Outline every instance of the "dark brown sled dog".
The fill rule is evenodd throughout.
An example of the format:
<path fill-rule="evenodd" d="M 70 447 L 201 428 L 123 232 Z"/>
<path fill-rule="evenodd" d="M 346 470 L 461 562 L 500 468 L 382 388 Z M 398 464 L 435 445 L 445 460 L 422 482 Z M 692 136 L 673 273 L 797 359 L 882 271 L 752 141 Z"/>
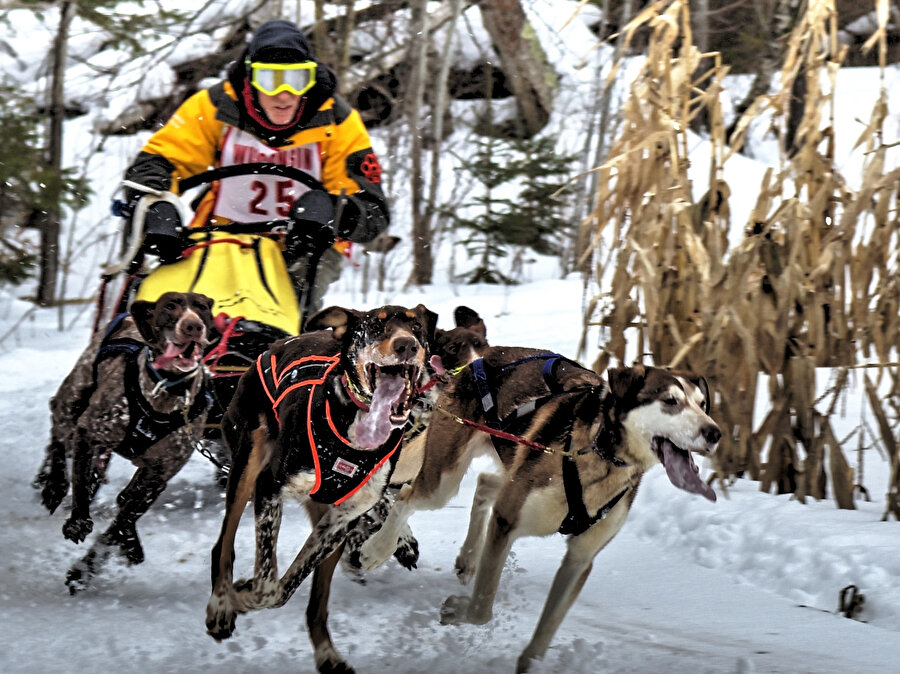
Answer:
<path fill-rule="evenodd" d="M 316 602 L 308 611 L 308 622 L 318 668 L 323 671 L 351 671 L 334 648 L 325 624 L 330 578 L 341 547 L 353 522 L 381 498 L 402 440 L 417 393 L 427 380 L 426 367 L 437 321 L 436 315 L 421 304 L 412 309 L 389 305 L 365 313 L 333 306 L 312 317 L 306 334 L 274 343 L 257 361 L 257 366 L 243 375 L 223 421 L 223 432 L 233 457 L 227 485 L 225 511 L 221 532 L 212 552 L 212 592 L 207 607 L 206 623 L 209 634 L 218 640 L 232 636 L 237 613 L 283 605 L 313 570 Z M 275 553 L 284 495 L 304 499 L 314 529 L 283 576 L 279 574 Z M 243 510 L 252 495 L 255 506 L 256 556 L 253 579 L 233 582 L 234 539 Z M 322 573 L 318 567 L 327 559 L 329 567 Z"/>
<path fill-rule="evenodd" d="M 72 456 L 72 511 L 62 528 L 65 538 L 80 544 L 94 528 L 89 507 L 100 485 L 107 463 L 114 452 L 132 461 L 137 469 L 129 484 L 117 495 L 118 511 L 112 523 L 83 558 L 69 570 L 66 581 L 72 594 L 85 588 L 115 547 L 132 564 L 142 563 L 144 555 L 135 524 L 167 486 L 168 481 L 186 464 L 200 436 L 209 402 L 207 395 L 208 375 L 200 360 L 212 326 L 212 299 L 195 293 L 166 292 L 155 302 L 134 301 L 130 315 L 120 316 L 94 338 L 51 400 L 52 428 L 44 463 L 36 479 L 44 506 L 53 514 L 68 491 L 67 456 Z"/>

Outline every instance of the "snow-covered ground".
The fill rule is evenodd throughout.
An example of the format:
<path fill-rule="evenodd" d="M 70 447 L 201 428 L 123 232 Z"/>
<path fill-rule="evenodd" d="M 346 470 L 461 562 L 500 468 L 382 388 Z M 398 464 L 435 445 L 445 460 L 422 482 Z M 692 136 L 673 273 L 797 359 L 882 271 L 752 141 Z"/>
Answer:
<path fill-rule="evenodd" d="M 802 505 L 786 497 L 761 494 L 756 483 L 740 480 L 714 504 L 675 489 L 659 467 L 650 470 L 622 533 L 597 557 L 592 574 L 536 672 L 685 672 L 873 673 L 895 671 L 900 645 L 900 524 L 880 521 L 887 478 L 885 463 L 874 452 L 865 458 L 866 484 L 875 500 L 841 512 L 829 501 Z M 63 582 L 66 570 L 85 551 L 60 535 L 69 499 L 53 516 L 46 515 L 30 482 L 40 463 L 48 432 L 47 401 L 89 337 L 90 311 L 84 312 L 69 333 L 57 333 L 54 313 L 38 312 L 0 345 L 0 494 L 0 547 L 4 551 L 0 574 L 0 669 L 4 672 L 73 672 L 98 669 L 113 672 L 314 672 L 304 622 L 306 594 L 303 587 L 284 608 L 240 616 L 234 637 L 218 644 L 205 634 L 205 605 L 209 592 L 209 554 L 221 523 L 222 495 L 214 483 L 212 466 L 197 454 L 139 524 L 147 561 L 136 568 L 114 562 L 93 589 L 72 598 Z M 511 672 L 536 622 L 565 545 L 562 536 L 517 541 L 504 572 L 492 622 L 483 626 L 440 626 L 438 616 L 442 599 L 461 590 L 451 567 L 465 532 L 475 471 L 466 477 L 458 497 L 442 510 L 415 514 L 411 522 L 422 548 L 418 568 L 410 573 L 392 561 L 358 583 L 339 571 L 335 578 L 330 621 L 334 642 L 361 674 L 430 672 L 436 674 Z M 390 301 L 412 306 L 421 301 L 442 315 L 442 325 L 449 326 L 455 304 L 466 303 L 486 318 L 491 343 L 541 346 L 573 356 L 580 334 L 580 280 L 539 281 L 509 290 L 490 288 L 434 288 L 393 296 Z M 129 464 L 117 457 L 94 509 L 98 532 L 111 515 L 116 492 L 131 473 Z M 283 559 L 292 557 L 309 530 L 303 510 L 293 505 L 286 509 L 280 549 Z M 854 583 L 867 598 L 859 622 L 836 615 L 840 590 Z M 252 518 L 247 514 L 238 535 L 237 575 L 250 575 L 252 568 Z M 361 307 L 384 303 L 384 297 L 360 298 L 338 291 L 330 302 Z M 21 312 L 22 304 L 6 299 L 0 302 L 0 314 L 7 321 Z"/>
<path fill-rule="evenodd" d="M 536 672 L 605 673 L 880 673 L 896 671 L 900 644 L 900 523 L 880 521 L 888 478 L 885 460 L 873 449 L 866 452 L 863 474 L 874 502 L 857 501 L 857 511 L 838 511 L 830 500 L 801 505 L 788 497 L 762 494 L 755 482 L 738 481 L 713 504 L 675 489 L 658 466 L 647 475 L 623 532 L 597 557 L 592 574 Z M 136 568 L 114 562 L 92 590 L 72 598 L 63 582 L 67 568 L 85 552 L 61 537 L 68 502 L 48 517 L 30 483 L 40 463 L 49 428 L 48 400 L 88 341 L 92 311 L 68 306 L 60 319 L 55 310 L 34 310 L 6 287 L 0 295 L 0 491 L 0 672 L 195 672 L 248 673 L 313 672 L 313 659 L 305 632 L 303 587 L 284 608 L 239 616 L 235 637 L 219 645 L 204 633 L 210 550 L 221 523 L 222 497 L 209 462 L 196 455 L 139 524 L 147 561 Z M 475 471 L 465 478 L 459 496 L 441 511 L 416 513 L 411 521 L 422 551 L 417 570 L 408 573 L 393 562 L 365 576 L 364 585 L 339 572 L 334 581 L 330 626 L 336 645 L 361 674 L 441 674 L 511 672 L 534 627 L 565 546 L 563 537 L 517 541 L 502 579 L 492 622 L 482 626 L 440 626 L 437 613 L 444 597 L 461 592 L 451 567 L 465 532 Z M 421 302 L 442 315 L 441 327 L 450 327 L 453 307 L 462 302 L 485 317 L 491 343 L 548 348 L 574 358 L 581 335 L 583 287 L 580 279 L 553 280 L 555 269 L 546 260 L 527 269 L 523 285 L 507 288 L 446 286 L 448 266 L 465 264 L 448 245 L 441 252 L 434 287 L 402 291 L 409 269 L 408 240 L 392 257 L 385 292 L 361 293 L 363 268 L 349 269 L 326 301 L 362 309 L 387 302 L 410 305 Z M 67 123 L 67 165 L 86 166 L 98 198 L 67 227 L 64 248 L 72 259 L 66 297 L 88 297 L 95 289 L 98 266 L 112 244 L 89 247 L 102 233 L 114 239 L 118 225 L 105 216 L 109 197 L 142 138 L 107 138 L 104 154 L 87 162 L 84 152 L 97 146 L 91 119 L 79 118 Z M 535 26 L 564 81 L 556 114 L 548 128 L 568 151 L 582 146 L 581 126 L 597 72 L 581 63 L 594 50 L 591 36 L 577 21 L 555 34 L 577 2 L 536 0 L 528 5 L 541 19 Z M 876 70 L 840 70 L 835 115 L 840 168 L 854 188 L 864 151 L 851 149 L 882 85 Z M 735 237 L 739 237 L 766 166 L 777 163 L 774 138 L 762 128 L 750 133 L 751 158 L 734 156 L 725 167 L 731 198 Z M 12 26 L 0 30 L 6 48 L 0 50 L 0 73 L 18 82 L 33 82 L 51 33 L 29 14 L 18 12 Z M 409 211 L 403 154 L 376 134 L 373 141 L 393 179 L 394 231 L 403 236 Z M 133 103 L 133 92 L 78 79 L 91 112 L 107 120 Z M 111 516 L 115 495 L 132 471 L 128 463 L 116 457 L 93 510 L 99 532 Z M 280 555 L 291 558 L 309 530 L 301 508 L 286 508 Z M 900 129 L 898 69 L 888 70 L 884 84 L 889 95 L 884 143 L 895 144 Z M 858 621 L 836 615 L 841 588 L 854 584 L 867 598 Z M 252 525 L 248 517 L 238 535 L 237 575 L 249 575 L 252 564 Z M 708 152 L 701 139 L 692 137 L 692 173 L 705 176 Z M 860 411 L 849 400 L 847 417 L 834 428 L 840 438 L 858 424 Z M 72 47 L 79 58 L 91 57 L 87 36 Z M 145 86 L 164 86 L 166 71 L 147 76 Z M 472 41 L 460 40 L 458 53 L 474 49 Z M 888 162 L 895 166 L 900 148 L 893 148 Z M 746 78 L 729 95 L 735 101 Z M 200 49 L 195 40 L 181 49 Z"/>

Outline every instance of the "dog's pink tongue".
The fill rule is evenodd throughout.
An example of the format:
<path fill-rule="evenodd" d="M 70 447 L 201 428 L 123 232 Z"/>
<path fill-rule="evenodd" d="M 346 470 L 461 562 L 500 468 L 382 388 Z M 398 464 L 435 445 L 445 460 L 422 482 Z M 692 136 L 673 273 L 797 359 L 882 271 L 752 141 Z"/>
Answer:
<path fill-rule="evenodd" d="M 369 407 L 369 412 L 362 417 L 356 424 L 355 442 L 358 447 L 365 449 L 374 449 L 379 447 L 387 441 L 393 429 L 393 425 L 390 418 L 392 405 L 399 399 L 406 389 L 406 381 L 403 377 L 397 376 L 390 377 L 382 375 L 379 380 Z"/>
<path fill-rule="evenodd" d="M 436 374 L 441 375 L 445 374 L 446 370 L 443 365 L 441 357 L 436 354 L 431 357 L 429 363 Z"/>
<path fill-rule="evenodd" d="M 664 440 L 662 445 L 664 466 L 671 482 L 677 487 L 691 493 L 699 494 L 711 501 L 715 502 L 717 497 L 714 490 L 700 478 L 699 471 L 690 454 L 677 448 L 668 440 Z"/>
<path fill-rule="evenodd" d="M 177 358 L 183 356 L 184 348 L 180 348 L 171 342 L 167 342 L 167 347 L 165 352 L 155 358 L 153 363 L 155 368 L 159 369 L 167 367 Z"/>

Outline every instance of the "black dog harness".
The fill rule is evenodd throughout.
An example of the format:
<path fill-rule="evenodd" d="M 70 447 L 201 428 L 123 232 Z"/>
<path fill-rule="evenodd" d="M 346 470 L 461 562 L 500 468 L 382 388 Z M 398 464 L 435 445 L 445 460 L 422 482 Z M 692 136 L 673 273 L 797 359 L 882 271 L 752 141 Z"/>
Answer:
<path fill-rule="evenodd" d="M 470 363 L 487 425 L 498 431 L 508 426 L 514 421 L 534 412 L 544 404 L 562 393 L 554 376 L 557 365 L 563 360 L 583 369 L 579 363 L 555 353 L 547 353 L 525 357 L 501 366 L 498 370 L 500 372 L 534 360 L 545 360 L 541 373 L 545 383 L 550 390 L 550 394 L 533 399 L 516 408 L 502 419 L 498 415 L 495 392 L 482 357 Z M 626 487 L 604 506 L 600 508 L 594 516 L 589 515 L 583 499 L 583 490 L 574 456 L 571 450 L 571 428 L 569 428 L 568 443 L 562 461 L 563 482 L 569 510 L 558 531 L 564 535 L 580 535 L 600 520 L 604 519 L 628 491 L 630 487 Z M 622 461 L 614 457 L 603 457 L 618 466 L 627 465 Z M 595 448 L 596 452 L 602 456 L 601 452 Z"/>
<path fill-rule="evenodd" d="M 199 416 L 213 402 L 204 377 L 201 381 L 200 388 L 191 406 L 185 410 L 162 413 L 154 409 L 141 390 L 140 383 L 140 352 L 145 351 L 149 356 L 149 348 L 141 341 L 126 337 L 110 339 L 110 335 L 119 327 L 128 314 L 120 314 L 113 319 L 102 340 L 93 363 L 92 386 L 82 398 L 84 409 L 97 387 L 99 365 L 105 360 L 119 356 L 125 356 L 124 388 L 129 410 L 128 421 L 124 438 L 114 451 L 129 459 L 140 457 L 152 446 L 168 435 L 178 430 Z M 149 358 L 147 358 L 147 371 L 169 393 L 177 396 L 187 391 L 194 376 L 203 376 L 197 371 L 174 381 L 163 377 L 149 365 Z"/>
<path fill-rule="evenodd" d="M 324 385 L 341 360 L 339 356 L 307 356 L 290 363 L 280 372 L 276 372 L 276 357 L 267 351 L 257 359 L 257 370 L 264 389 L 271 402 L 274 414 L 281 426 L 278 409 L 288 394 L 297 391 L 306 397 L 298 402 L 306 404 L 306 423 L 307 437 L 317 480 L 309 496 L 318 503 L 338 505 L 355 494 L 387 462 L 395 463 L 403 436 L 404 427 L 393 429 L 386 442 L 374 450 L 362 450 L 354 448 L 351 443 L 337 428 L 332 417 L 332 407 L 339 404 L 333 389 Z"/>

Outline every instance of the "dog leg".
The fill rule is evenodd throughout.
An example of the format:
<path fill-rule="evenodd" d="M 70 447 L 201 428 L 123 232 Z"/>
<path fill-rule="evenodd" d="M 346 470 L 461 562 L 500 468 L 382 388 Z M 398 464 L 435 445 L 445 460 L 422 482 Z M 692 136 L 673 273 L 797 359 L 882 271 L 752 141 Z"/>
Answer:
<path fill-rule="evenodd" d="M 393 506 L 379 529 L 363 542 L 359 550 L 359 565 L 366 570 L 373 570 L 388 560 L 397 548 L 400 534 L 407 525 L 407 520 L 414 510 L 408 503 L 408 497 L 413 488 L 412 485 L 404 485 L 400 490 L 399 494 Z"/>
<path fill-rule="evenodd" d="M 491 446 L 487 440 L 472 437 L 474 432 L 457 424 L 451 420 L 440 418 L 434 419 L 426 434 L 426 447 L 422 468 L 413 483 L 402 487 L 392 508 L 380 529 L 364 542 L 360 550 L 360 563 L 364 569 L 371 570 L 383 564 L 397 548 L 399 537 L 412 513 L 417 510 L 438 509 L 444 506 L 458 491 L 461 480 L 475 456 L 482 450 Z M 452 464 L 443 464 L 443 445 L 450 447 L 465 447 Z"/>
<path fill-rule="evenodd" d="M 50 514 L 53 514 L 68 492 L 69 486 L 69 479 L 67 473 L 65 444 L 57 438 L 52 438 L 47 448 L 44 461 L 34 481 L 35 486 L 41 490 L 41 501 Z"/>
<path fill-rule="evenodd" d="M 93 447 L 87 438 L 88 432 L 84 429 L 79 427 L 76 432 L 76 440 L 73 455 L 72 482 L 72 507 L 70 516 L 63 525 L 62 531 L 65 538 L 76 543 L 83 541 L 93 528 L 93 523 L 90 516 L 90 505 L 100 485 L 101 477 L 96 467 L 96 457 L 101 452 Z"/>
<path fill-rule="evenodd" d="M 629 509 L 624 501 L 611 511 L 606 519 L 599 521 L 581 535 L 571 537 L 567 544 L 567 551 L 555 576 L 541 615 L 531 640 L 517 660 L 516 674 L 521 674 L 527 671 L 532 661 L 543 657 L 559 626 L 581 590 L 591 571 L 593 559 L 612 539 L 623 525 Z"/>
<path fill-rule="evenodd" d="M 234 583 L 234 599 L 236 609 L 241 612 L 267 607 L 276 602 L 281 592 L 281 585 L 278 575 L 277 550 L 277 542 L 283 511 L 283 505 L 279 486 L 274 483 L 270 474 L 261 474 L 257 480 L 254 497 L 255 545 L 254 574 L 252 580 L 242 579 Z"/>
<path fill-rule="evenodd" d="M 309 636 L 313 646 L 317 670 L 323 674 L 353 674 L 354 670 L 347 664 L 334 645 L 327 626 L 330 592 L 334 571 L 345 550 L 345 544 L 341 544 L 338 549 L 317 566 L 313 574 L 306 616 Z M 318 523 L 325 513 L 327 507 L 310 501 L 305 505 L 312 523 Z"/>
<path fill-rule="evenodd" d="M 514 541 L 513 531 L 515 523 L 495 512 L 490 522 L 478 567 L 471 597 L 458 595 L 447 597 L 441 609 L 441 624 L 458 624 L 463 623 L 484 624 L 491 621 L 493 604 L 504 565 Z"/>
<path fill-rule="evenodd" d="M 462 584 L 467 584 L 475 573 L 475 569 L 482 552 L 489 515 L 499 492 L 503 484 L 503 479 L 499 474 L 483 473 L 478 476 L 477 485 L 473 501 L 467 536 L 461 548 L 455 563 L 456 574 Z"/>
<path fill-rule="evenodd" d="M 357 582 L 365 583 L 364 576 L 361 572 L 360 549 L 364 542 L 382 527 L 387 516 L 395 500 L 394 493 L 398 490 L 394 488 L 388 488 L 376 504 L 368 511 L 362 515 L 348 534 L 344 547 L 345 552 L 342 558 L 343 572 Z M 418 542 L 408 525 L 404 525 L 401 530 L 396 548 L 392 554 L 402 566 L 410 570 L 416 568 L 419 554 Z"/>
<path fill-rule="evenodd" d="M 286 603 L 307 576 L 345 542 L 349 531 L 356 519 L 374 505 L 378 496 L 374 495 L 372 499 L 362 498 L 360 494 L 338 506 L 329 507 L 315 526 L 291 565 L 281 579 L 282 596 L 274 604 L 266 605 L 265 608 L 279 607 Z M 376 475 L 372 481 L 378 484 L 378 479 Z"/>
<path fill-rule="evenodd" d="M 233 599 L 234 592 L 233 583 L 234 544 L 236 532 L 244 509 L 253 492 L 257 478 L 270 459 L 271 449 L 264 425 L 252 431 L 253 447 L 244 465 L 238 461 L 233 464 L 227 483 L 225 512 L 220 534 L 212 550 L 211 576 L 212 590 L 207 606 L 206 617 L 207 632 L 216 640 L 228 638 L 234 631 L 237 611 Z M 241 447 L 235 441 L 232 447 Z M 247 444 L 251 443 L 248 436 Z"/>
<path fill-rule="evenodd" d="M 168 483 L 181 469 L 187 462 L 193 450 L 192 446 L 186 443 L 184 446 L 167 448 L 163 453 L 165 459 L 138 468 L 127 485 L 117 496 L 118 511 L 114 520 L 100 538 L 108 545 L 117 546 L 122 554 L 131 566 L 144 562 L 144 553 L 136 529 L 136 523 L 164 491 Z"/>
<path fill-rule="evenodd" d="M 85 555 L 68 570 L 65 582 L 71 595 L 75 595 L 89 587 L 94 576 L 101 570 L 108 560 L 112 552 L 113 548 L 98 539 Z"/>
<path fill-rule="evenodd" d="M 311 642 L 314 648 L 314 654 L 317 670 L 322 674 L 354 674 L 354 670 L 344 659 L 337 650 L 332 641 L 327 625 L 330 588 L 334 572 L 343 551 L 342 545 L 337 550 L 316 567 L 313 576 L 307 612 L 307 625 Z"/>

